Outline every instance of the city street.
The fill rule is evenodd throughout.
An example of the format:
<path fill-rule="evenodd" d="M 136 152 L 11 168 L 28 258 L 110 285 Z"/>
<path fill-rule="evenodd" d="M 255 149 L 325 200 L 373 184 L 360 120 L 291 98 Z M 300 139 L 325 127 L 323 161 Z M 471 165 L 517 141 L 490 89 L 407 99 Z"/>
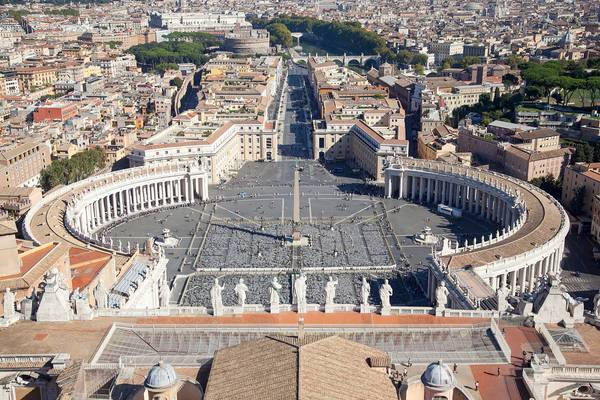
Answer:
<path fill-rule="evenodd" d="M 286 101 L 283 119 L 282 133 L 280 138 L 279 153 L 282 160 L 291 160 L 303 158 L 310 158 L 311 148 L 311 130 L 310 113 L 307 102 L 307 94 L 305 88 L 305 77 L 307 73 L 306 69 L 302 68 L 290 63 L 288 74 L 288 95 Z"/>

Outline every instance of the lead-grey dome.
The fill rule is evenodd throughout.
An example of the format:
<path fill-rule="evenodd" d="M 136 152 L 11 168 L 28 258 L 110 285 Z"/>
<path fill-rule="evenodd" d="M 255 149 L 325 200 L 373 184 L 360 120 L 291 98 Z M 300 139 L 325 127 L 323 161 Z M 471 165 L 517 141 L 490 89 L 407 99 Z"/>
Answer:
<path fill-rule="evenodd" d="M 455 384 L 455 378 L 451 368 L 440 360 L 440 361 L 430 364 L 422 375 L 421 380 L 425 386 L 438 391 L 445 391 L 451 389 Z"/>
<path fill-rule="evenodd" d="M 151 368 L 148 374 L 144 383 L 144 386 L 151 389 L 163 389 L 168 388 L 174 385 L 177 381 L 177 376 L 174 368 L 169 364 L 161 361 Z"/>

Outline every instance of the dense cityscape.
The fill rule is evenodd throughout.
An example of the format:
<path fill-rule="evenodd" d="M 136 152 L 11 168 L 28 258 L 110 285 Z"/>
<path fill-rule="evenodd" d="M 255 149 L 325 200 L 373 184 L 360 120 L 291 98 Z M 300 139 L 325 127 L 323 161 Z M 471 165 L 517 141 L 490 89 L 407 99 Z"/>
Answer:
<path fill-rule="evenodd" d="M 182 400 L 269 399 L 380 400 L 600 399 L 600 3 L 588 0 L 379 1 L 319 0 L 202 1 L 0 0 L 0 400 L 141 399 Z"/>

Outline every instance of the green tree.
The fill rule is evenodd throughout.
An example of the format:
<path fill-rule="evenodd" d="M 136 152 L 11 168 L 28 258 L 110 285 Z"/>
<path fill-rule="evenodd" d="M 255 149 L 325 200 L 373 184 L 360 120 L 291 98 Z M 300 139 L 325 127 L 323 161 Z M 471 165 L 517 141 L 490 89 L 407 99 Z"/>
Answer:
<path fill-rule="evenodd" d="M 413 53 L 412 59 L 411 60 L 411 64 L 415 65 L 419 64 L 423 66 L 426 65 L 427 65 L 428 60 L 428 56 L 426 54 L 420 53 Z"/>
<path fill-rule="evenodd" d="M 161 74 L 163 74 L 168 70 L 178 70 L 179 67 L 177 63 L 159 63 L 161 64 L 157 64 L 154 69 Z"/>
<path fill-rule="evenodd" d="M 424 75 L 425 71 L 425 70 L 424 66 L 420 64 L 416 64 L 415 67 L 415 72 L 419 75 Z"/>
<path fill-rule="evenodd" d="M 70 184 L 90 176 L 100 169 L 104 167 L 106 159 L 103 149 L 95 147 L 83 151 L 74 155 L 69 159 L 65 159 L 55 160 L 40 172 L 40 184 L 43 190 L 47 191 L 58 185 L 65 184 Z"/>
<path fill-rule="evenodd" d="M 181 78 L 177 77 L 174 77 L 170 82 L 171 85 L 176 86 L 179 90 L 182 87 L 183 81 Z"/>
<path fill-rule="evenodd" d="M 292 38 L 291 33 L 287 26 L 282 23 L 273 23 L 266 26 L 266 28 L 270 34 L 270 40 L 272 45 L 281 45 L 285 47 L 292 47 Z"/>
<path fill-rule="evenodd" d="M 479 64 L 480 62 L 480 57 L 466 56 L 464 57 L 463 57 L 460 63 L 462 68 L 466 68 L 472 65 Z"/>
<path fill-rule="evenodd" d="M 544 177 L 532 179 L 530 183 L 540 188 L 548 193 L 556 199 L 560 201 L 562 194 L 562 183 L 560 179 L 556 179 L 551 175 L 549 175 Z"/>
<path fill-rule="evenodd" d="M 509 73 L 506 73 L 502 78 L 502 82 L 507 90 L 509 87 L 516 86 L 519 82 L 519 81 L 518 77 L 513 74 Z"/>

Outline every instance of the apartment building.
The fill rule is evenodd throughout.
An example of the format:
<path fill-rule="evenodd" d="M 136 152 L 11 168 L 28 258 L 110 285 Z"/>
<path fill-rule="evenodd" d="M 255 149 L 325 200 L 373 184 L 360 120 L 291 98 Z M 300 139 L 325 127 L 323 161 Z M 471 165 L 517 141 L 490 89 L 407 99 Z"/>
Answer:
<path fill-rule="evenodd" d="M 596 242 L 600 244 L 600 195 L 594 195 L 592 201 L 592 214 L 591 231 L 591 235 Z"/>
<path fill-rule="evenodd" d="M 459 55 L 463 54 L 463 43 L 457 42 L 438 42 L 429 44 L 429 52 L 434 54 L 435 59 L 435 63 L 442 63 L 446 59 L 454 55 Z"/>
<path fill-rule="evenodd" d="M 45 122 L 58 121 L 63 122 L 77 115 L 78 111 L 78 106 L 76 103 L 56 102 L 49 102 L 37 107 L 33 113 L 33 121 L 38 123 L 41 122 Z"/>
<path fill-rule="evenodd" d="M 21 93 L 32 91 L 53 85 L 57 80 L 57 71 L 55 67 L 40 66 L 38 67 L 24 67 L 16 68 L 15 70 L 19 84 L 19 88 Z"/>
<path fill-rule="evenodd" d="M 600 163 L 575 163 L 577 164 L 567 166 L 564 172 L 561 203 L 568 207 L 570 206 L 579 188 L 585 188 L 583 206 L 580 211 L 583 217 L 592 218 L 592 213 L 594 197 L 600 194 Z"/>
<path fill-rule="evenodd" d="M 218 127 L 212 127 L 201 124 L 196 113 L 189 111 L 187 122 L 174 124 L 143 143 L 134 145 L 129 156 L 129 163 L 131 167 L 160 163 L 167 160 L 178 161 L 200 162 L 208 171 L 212 183 L 217 183 L 228 177 L 246 161 L 273 161 L 277 159 L 278 136 L 271 123 L 265 125 L 255 120 L 228 122 Z"/>
<path fill-rule="evenodd" d="M 458 151 L 463 152 L 470 152 L 482 163 L 489 163 L 493 168 L 497 168 L 510 175 L 526 181 L 551 175 L 556 178 L 560 177 L 569 163 L 571 155 L 571 148 L 561 148 L 558 139 L 560 134 L 551 130 L 543 129 L 524 131 L 517 129 L 508 129 L 504 122 L 502 127 L 494 121 L 486 130 L 478 129 L 477 126 L 467 125 L 460 128 L 458 138 Z"/>
<path fill-rule="evenodd" d="M 39 182 L 40 171 L 51 163 L 51 149 L 46 143 L 37 141 L 28 141 L 28 142 L 8 144 L 0 148 L 0 186 L 13 187 L 27 187 L 36 186 Z"/>
<path fill-rule="evenodd" d="M 496 90 L 497 88 L 502 93 L 506 90 L 503 84 L 495 84 L 485 83 L 478 85 L 464 85 L 454 86 L 450 91 L 438 91 L 438 94 L 448 113 L 452 113 L 453 110 L 462 106 L 471 105 L 478 103 L 481 95 L 484 94 L 488 94 L 493 101 Z"/>
<path fill-rule="evenodd" d="M 420 133 L 417 138 L 418 150 L 418 155 L 420 159 L 437 160 L 442 158 L 457 151 L 457 147 L 458 131 L 447 125 L 442 125 L 434 128 L 429 133 Z"/>

